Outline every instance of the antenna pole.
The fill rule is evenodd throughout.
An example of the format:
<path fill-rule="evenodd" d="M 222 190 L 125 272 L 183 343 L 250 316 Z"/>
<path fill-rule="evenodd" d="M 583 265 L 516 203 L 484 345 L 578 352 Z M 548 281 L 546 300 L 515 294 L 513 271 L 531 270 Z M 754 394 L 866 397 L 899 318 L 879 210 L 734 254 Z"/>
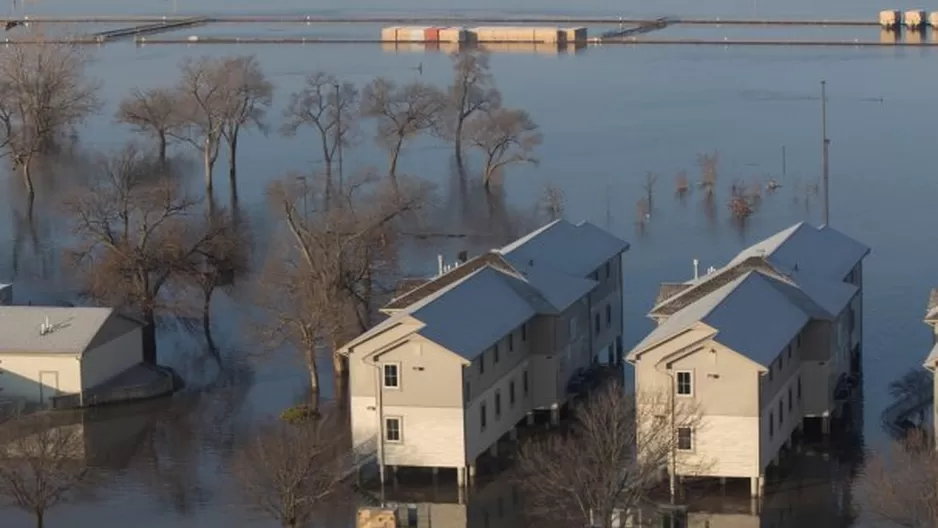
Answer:
<path fill-rule="evenodd" d="M 824 193 L 824 224 L 829 226 L 829 209 L 830 205 L 829 200 L 829 147 L 830 141 L 827 135 L 826 92 L 826 81 L 821 80 L 821 100 L 822 122 L 822 178 Z"/>

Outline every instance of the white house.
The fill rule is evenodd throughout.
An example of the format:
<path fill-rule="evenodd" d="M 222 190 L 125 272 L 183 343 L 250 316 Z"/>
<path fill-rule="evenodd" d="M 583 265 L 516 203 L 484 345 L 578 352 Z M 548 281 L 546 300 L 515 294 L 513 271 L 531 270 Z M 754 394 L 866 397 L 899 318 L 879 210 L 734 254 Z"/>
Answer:
<path fill-rule="evenodd" d="M 142 361 L 142 327 L 140 323 L 124 316 L 109 308 L 86 308 L 30 306 L 1 306 L 0 311 L 0 398 L 50 405 L 52 397 L 64 394 L 79 394 L 103 383 Z"/>
<path fill-rule="evenodd" d="M 339 349 L 349 357 L 352 437 L 357 447 L 374 440 L 380 465 L 456 469 L 459 483 L 474 475 L 476 458 L 497 446 L 501 438 L 512 433 L 520 420 L 531 419 L 535 410 L 549 410 L 553 422 L 570 396 L 568 388 L 576 373 L 604 359 L 616 362 L 616 345 L 622 338 L 622 288 L 621 257 L 629 244 L 590 223 L 573 224 L 560 219 L 512 243 L 451 267 L 440 266 L 439 275 L 411 287 L 382 309 L 390 317 Z"/>

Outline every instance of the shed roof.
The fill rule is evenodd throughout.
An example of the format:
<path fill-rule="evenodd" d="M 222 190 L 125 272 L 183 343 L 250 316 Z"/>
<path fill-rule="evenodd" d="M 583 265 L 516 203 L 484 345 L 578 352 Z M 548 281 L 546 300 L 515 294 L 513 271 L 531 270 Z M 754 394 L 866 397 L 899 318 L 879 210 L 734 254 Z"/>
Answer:
<path fill-rule="evenodd" d="M 495 251 L 503 256 L 515 266 L 527 265 L 546 266 L 560 273 L 584 278 L 611 258 L 629 249 L 628 243 L 594 224 L 585 221 L 575 224 L 560 218 Z"/>
<path fill-rule="evenodd" d="M 117 314 L 113 308 L 79 307 L 11 306 L 0 306 L 0 354 L 33 353 L 66 354 L 83 354 L 108 320 Z M 53 330 L 41 335 L 40 328 L 47 319 Z"/>

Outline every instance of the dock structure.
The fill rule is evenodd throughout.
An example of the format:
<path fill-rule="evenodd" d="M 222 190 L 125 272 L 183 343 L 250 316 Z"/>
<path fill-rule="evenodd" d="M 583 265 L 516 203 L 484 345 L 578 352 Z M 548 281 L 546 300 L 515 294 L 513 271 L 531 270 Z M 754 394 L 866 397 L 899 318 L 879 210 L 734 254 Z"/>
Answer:
<path fill-rule="evenodd" d="M 661 17 L 661 18 L 635 26 L 627 28 L 623 28 L 607 31 L 601 34 L 600 41 L 604 39 L 610 39 L 621 38 L 643 34 L 666 28 L 673 20 L 669 17 Z"/>
<path fill-rule="evenodd" d="M 209 19 L 205 17 L 192 17 L 183 19 L 171 21 L 164 21 L 153 23 L 142 24 L 129 27 L 99 32 L 92 35 L 97 42 L 104 42 L 122 39 L 141 37 L 147 35 L 160 33 L 173 30 L 205 24 Z"/>

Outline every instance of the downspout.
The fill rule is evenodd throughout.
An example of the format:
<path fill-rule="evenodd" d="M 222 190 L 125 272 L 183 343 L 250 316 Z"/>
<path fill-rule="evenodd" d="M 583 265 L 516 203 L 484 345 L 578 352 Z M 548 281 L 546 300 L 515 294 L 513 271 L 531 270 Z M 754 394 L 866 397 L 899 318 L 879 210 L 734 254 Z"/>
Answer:
<path fill-rule="evenodd" d="M 376 414 L 378 422 L 377 434 L 378 450 L 379 475 L 380 481 L 380 499 L 382 507 L 384 507 L 385 501 L 385 459 L 383 407 L 383 394 L 380 377 L 381 371 L 377 357 L 374 357 L 371 365 L 375 370 L 376 409 Z"/>
<path fill-rule="evenodd" d="M 669 476 L 670 503 L 672 506 L 676 504 L 676 441 L 677 443 L 675 424 L 676 402 L 676 380 L 670 364 L 667 367 L 666 373 L 670 379 L 670 393 L 669 397 L 670 403 L 670 412 L 669 425 L 670 429 L 669 450 L 669 457 L 670 461 Z"/>

